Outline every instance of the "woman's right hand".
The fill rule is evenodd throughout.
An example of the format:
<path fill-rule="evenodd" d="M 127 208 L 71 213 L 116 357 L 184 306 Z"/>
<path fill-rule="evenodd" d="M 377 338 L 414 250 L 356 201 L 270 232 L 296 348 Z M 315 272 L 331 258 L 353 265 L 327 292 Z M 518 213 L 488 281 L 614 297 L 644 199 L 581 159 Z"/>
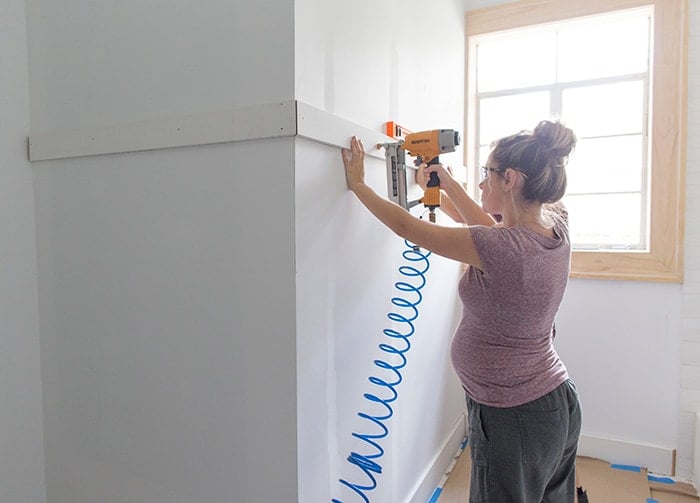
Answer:
<path fill-rule="evenodd" d="M 425 191 L 428 182 L 430 178 L 430 173 L 436 172 L 440 181 L 440 185 L 446 184 L 448 180 L 453 179 L 453 173 L 452 168 L 448 166 L 446 167 L 441 164 L 435 164 L 431 165 L 421 164 L 416 172 L 416 183 Z"/>

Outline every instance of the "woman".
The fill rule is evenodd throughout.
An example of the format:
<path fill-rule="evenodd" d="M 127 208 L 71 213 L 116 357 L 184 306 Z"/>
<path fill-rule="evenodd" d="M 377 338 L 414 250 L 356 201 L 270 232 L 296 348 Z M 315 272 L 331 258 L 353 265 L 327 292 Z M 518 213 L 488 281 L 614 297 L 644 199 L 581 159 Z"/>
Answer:
<path fill-rule="evenodd" d="M 557 204 L 566 190 L 565 164 L 577 141 L 572 131 L 559 122 L 543 121 L 531 132 L 523 132 L 497 140 L 483 169 L 481 206 L 471 199 L 458 181 L 440 164 L 423 168 L 425 178 L 436 171 L 444 195 L 444 211 L 467 226 L 444 227 L 418 219 L 399 206 L 376 194 L 364 181 L 364 150 L 361 141 L 353 137 L 349 148 L 342 151 L 348 187 L 373 214 L 398 235 L 430 251 L 470 265 L 460 281 L 459 294 L 463 303 L 463 317 L 452 342 L 451 360 L 466 392 L 472 465 L 470 502 L 508 503 L 575 502 L 575 459 L 581 423 L 580 401 L 566 369 L 553 347 L 554 321 L 567 284 L 571 253 L 565 210 Z M 499 215 L 499 223 L 490 215 Z"/>

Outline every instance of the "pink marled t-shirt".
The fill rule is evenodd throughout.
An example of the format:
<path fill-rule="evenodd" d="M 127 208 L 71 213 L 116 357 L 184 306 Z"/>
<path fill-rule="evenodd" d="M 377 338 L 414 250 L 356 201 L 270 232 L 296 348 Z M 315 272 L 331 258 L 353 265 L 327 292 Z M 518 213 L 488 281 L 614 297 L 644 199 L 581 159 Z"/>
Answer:
<path fill-rule="evenodd" d="M 482 404 L 497 407 L 510 407 L 523 404 L 543 396 L 556 388 L 568 378 L 567 370 L 553 346 L 553 322 L 563 297 L 568 279 L 571 250 L 566 222 L 558 215 L 553 215 L 556 221 L 554 228 L 556 238 L 547 237 L 522 227 L 511 228 L 476 226 L 470 227 L 471 235 L 482 262 L 482 270 L 470 265 L 459 283 L 459 294 L 463 304 L 463 317 L 452 342 L 451 353 L 453 365 L 467 394 L 474 400 Z"/>

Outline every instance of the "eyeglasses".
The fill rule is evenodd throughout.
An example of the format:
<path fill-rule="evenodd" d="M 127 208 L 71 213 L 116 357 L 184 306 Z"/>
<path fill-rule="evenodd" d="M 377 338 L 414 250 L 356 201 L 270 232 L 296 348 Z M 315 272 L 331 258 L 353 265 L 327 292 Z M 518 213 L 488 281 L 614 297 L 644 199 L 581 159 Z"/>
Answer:
<path fill-rule="evenodd" d="M 493 168 L 485 166 L 483 166 L 479 169 L 481 169 L 481 179 L 482 181 L 487 179 L 491 171 L 492 172 L 502 172 L 506 170 L 499 168 Z M 514 168 L 510 168 L 514 171 L 521 173 L 526 180 L 528 177 L 526 173 L 521 170 L 516 169 Z"/>
<path fill-rule="evenodd" d="M 483 166 L 479 169 L 481 169 L 481 180 L 483 180 L 487 179 L 491 171 L 492 172 L 498 172 L 503 171 L 499 168 L 492 168 L 485 166 Z"/>

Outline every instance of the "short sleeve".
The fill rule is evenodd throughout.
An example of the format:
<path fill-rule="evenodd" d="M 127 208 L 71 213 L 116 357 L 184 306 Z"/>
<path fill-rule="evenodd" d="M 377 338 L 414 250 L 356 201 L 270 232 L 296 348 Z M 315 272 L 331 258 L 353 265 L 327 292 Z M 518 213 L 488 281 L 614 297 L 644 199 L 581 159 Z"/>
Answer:
<path fill-rule="evenodd" d="M 545 207 L 545 215 L 551 219 L 554 225 L 554 229 L 559 237 L 567 241 L 569 240 L 569 216 L 567 208 L 560 202 L 552 204 Z"/>

